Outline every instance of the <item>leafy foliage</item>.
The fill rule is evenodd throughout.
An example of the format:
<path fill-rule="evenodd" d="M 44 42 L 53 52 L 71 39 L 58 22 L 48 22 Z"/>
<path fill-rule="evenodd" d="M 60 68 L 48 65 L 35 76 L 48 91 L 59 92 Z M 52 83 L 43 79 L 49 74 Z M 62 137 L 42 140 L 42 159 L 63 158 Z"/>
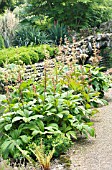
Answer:
<path fill-rule="evenodd" d="M 12 46 L 12 41 L 14 37 L 15 32 L 15 28 L 17 27 L 19 21 L 18 18 L 16 18 L 14 13 L 9 10 L 6 10 L 6 11 L 3 16 L 0 16 L 0 33 L 4 39 L 5 47 L 7 47 L 7 48 Z"/>
<path fill-rule="evenodd" d="M 26 65 L 28 64 L 35 63 L 46 58 L 46 53 L 50 54 L 49 55 L 49 57 L 53 57 L 57 52 L 58 51 L 57 48 L 53 47 L 50 47 L 50 46 L 46 44 L 47 45 L 43 45 L 32 47 L 28 47 L 12 48 L 4 49 L 0 51 L 0 66 L 3 66 L 3 63 L 7 62 L 8 63 L 14 63 L 18 64 L 25 63 Z"/>
<path fill-rule="evenodd" d="M 29 25 L 28 26 L 22 25 L 24 26 L 20 26 L 20 27 L 17 31 L 16 29 L 15 39 L 14 37 L 14 42 L 13 42 L 15 46 L 27 46 L 31 45 L 32 46 L 42 44 L 48 44 L 52 42 L 48 37 L 48 35 L 43 31 L 39 30 L 39 28 L 35 26 L 36 27 Z"/>
<path fill-rule="evenodd" d="M 77 139 L 78 134 L 83 134 L 86 136 L 90 135 L 93 136 L 95 135 L 94 129 L 91 127 L 94 123 L 90 122 L 90 117 L 97 112 L 95 108 L 95 111 L 92 107 L 99 103 L 103 104 L 104 101 L 98 98 L 100 93 L 94 91 L 94 88 L 90 85 L 94 85 L 93 81 L 94 83 L 98 78 L 97 76 L 94 80 L 94 75 L 101 76 L 99 68 L 94 73 L 94 68 L 91 66 L 84 66 L 72 65 L 72 67 L 69 65 L 64 66 L 59 63 L 52 71 L 52 75 L 51 73 L 46 74 L 46 66 L 45 69 L 45 76 L 39 82 L 35 82 L 31 80 L 26 81 L 22 81 L 18 86 L 12 88 L 12 92 L 9 92 L 9 88 L 7 85 L 7 91 L 6 95 L 1 95 L 0 100 L 0 110 L 2 110 L 0 118 L 0 127 L 1 139 L 0 143 L 1 149 L 1 153 L 5 159 L 9 156 L 15 158 L 21 156 L 20 152 L 14 143 L 16 143 L 21 149 L 26 151 L 30 153 L 28 147 L 33 142 L 38 145 L 38 139 L 42 138 L 47 140 L 46 146 L 48 151 L 52 149 L 55 145 L 57 140 L 58 144 L 56 148 L 59 152 L 63 151 L 59 149 L 58 145 L 63 146 L 65 138 L 68 138 L 68 142 L 71 138 Z M 105 86 L 109 85 L 103 83 L 104 88 L 101 89 L 105 91 Z M 98 80 L 96 88 L 99 87 L 98 83 L 102 83 Z M 100 78 L 103 82 L 106 80 L 101 78 Z M 51 140 L 48 138 L 51 137 Z M 90 78 L 88 81 L 88 77 Z M 62 141 L 58 139 L 62 139 Z M 69 141 L 67 145 L 69 145 Z"/>
<path fill-rule="evenodd" d="M 37 146 L 34 142 L 33 145 L 34 149 L 30 149 L 36 157 L 36 159 L 37 159 L 44 170 L 50 170 L 50 161 L 53 156 L 54 152 L 55 152 L 55 148 L 53 148 L 53 150 L 48 153 L 50 154 L 46 155 L 44 149 L 45 149 L 43 143 L 42 145 L 42 142 L 40 146 Z"/>
<path fill-rule="evenodd" d="M 28 0 L 28 7 L 30 15 L 34 14 L 36 15 L 41 14 L 47 16 L 49 16 L 49 18 L 53 18 L 55 20 L 53 21 L 58 21 L 63 24 L 71 27 L 75 29 L 75 30 L 79 30 L 81 28 L 89 27 L 94 26 L 98 26 L 100 23 L 105 21 L 111 18 L 111 14 L 112 10 L 111 5 L 112 3 L 108 0 L 102 0 L 104 1 L 98 0 L 75 0 L 77 1 L 69 0 L 70 1 L 62 0 L 54 0 L 53 2 L 49 0 L 45 1 L 41 0 L 34 0 L 30 1 Z"/>
<path fill-rule="evenodd" d="M 59 45 L 60 43 L 60 39 L 61 41 L 61 45 L 62 43 L 63 45 L 64 41 L 65 36 L 68 36 L 68 32 L 66 26 L 65 27 L 62 23 L 61 25 L 58 23 L 54 25 L 50 28 L 49 27 L 48 33 L 51 40 L 57 45 Z"/>
<path fill-rule="evenodd" d="M 0 49 L 3 49 L 5 46 L 3 37 L 0 35 Z"/>

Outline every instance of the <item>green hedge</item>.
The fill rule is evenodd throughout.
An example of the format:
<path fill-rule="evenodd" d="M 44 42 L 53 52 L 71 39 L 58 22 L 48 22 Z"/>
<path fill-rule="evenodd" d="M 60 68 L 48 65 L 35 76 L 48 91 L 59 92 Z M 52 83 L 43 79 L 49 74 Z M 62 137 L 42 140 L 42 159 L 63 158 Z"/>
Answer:
<path fill-rule="evenodd" d="M 25 63 L 27 65 L 33 63 L 33 64 L 39 61 L 45 60 L 43 59 L 46 58 L 46 55 L 49 55 L 50 58 L 54 57 L 57 53 L 58 51 L 56 47 L 52 47 L 48 45 L 38 45 L 40 46 L 30 47 L 25 47 L 13 48 L 15 47 L 11 48 L 5 49 L 0 50 L 0 66 L 3 66 L 4 63 L 17 63 L 15 64 Z"/>

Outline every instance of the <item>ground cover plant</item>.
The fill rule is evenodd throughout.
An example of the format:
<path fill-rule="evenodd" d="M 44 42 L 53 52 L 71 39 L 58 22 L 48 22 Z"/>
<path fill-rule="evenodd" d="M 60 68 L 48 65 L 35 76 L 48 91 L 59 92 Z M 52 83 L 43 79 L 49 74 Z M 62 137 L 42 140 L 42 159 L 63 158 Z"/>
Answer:
<path fill-rule="evenodd" d="M 62 153 L 65 152 L 72 142 L 72 139 L 76 139 L 81 133 L 87 137 L 89 133 L 89 135 L 94 136 L 95 134 L 94 128 L 92 127 L 91 116 L 95 114 L 97 110 L 92 108 L 98 104 L 103 104 L 104 100 L 99 98 L 100 92 L 99 86 L 102 91 L 109 89 L 109 82 L 104 74 L 100 73 L 100 69 L 93 66 L 88 65 L 84 66 L 77 65 L 69 62 L 65 65 L 62 63 L 55 63 L 55 68 L 48 72 L 47 73 L 48 62 L 45 62 L 44 69 L 44 76 L 41 80 L 37 82 L 32 79 L 25 81 L 22 80 L 22 76 L 20 76 L 19 83 L 16 87 L 6 86 L 6 94 L 0 96 L 0 127 L 1 139 L 0 143 L 1 149 L 1 153 L 4 159 L 11 158 L 16 159 L 21 157 L 21 153 L 30 162 L 35 163 L 31 160 L 36 160 L 35 153 L 38 161 L 42 155 L 37 152 L 36 149 L 40 144 L 42 138 L 46 156 L 52 150 L 51 155 L 58 156 Z M 5 77 L 6 82 L 8 77 Z"/>

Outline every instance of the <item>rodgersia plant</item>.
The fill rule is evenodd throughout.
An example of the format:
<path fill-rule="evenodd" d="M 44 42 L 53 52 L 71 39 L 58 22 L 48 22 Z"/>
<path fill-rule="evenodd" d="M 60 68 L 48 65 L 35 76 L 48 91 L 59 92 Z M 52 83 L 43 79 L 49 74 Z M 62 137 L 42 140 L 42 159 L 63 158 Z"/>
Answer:
<path fill-rule="evenodd" d="M 97 86 L 105 86 L 102 90 L 108 89 L 108 82 L 104 85 L 105 81 L 104 74 L 100 74 L 100 69 L 96 69 L 94 72 L 94 67 L 89 65 L 85 66 L 82 66 L 74 64 L 74 59 L 73 62 L 67 61 L 67 64 L 61 63 L 55 63 L 55 68 L 48 70 L 49 63 L 45 62 L 44 71 L 44 75 L 42 79 L 37 82 L 31 79 L 25 81 L 23 80 L 19 82 L 16 87 L 12 87 L 12 92 L 9 91 L 9 86 L 7 86 L 6 93 L 5 95 L 0 95 L 0 110 L 2 111 L 0 117 L 0 135 L 1 133 L 0 149 L 1 153 L 4 158 L 12 157 L 14 158 L 18 158 L 21 156 L 21 152 L 19 148 L 28 152 L 25 152 L 33 158 L 32 154 L 29 150 L 30 144 L 34 142 L 38 146 L 38 139 L 43 138 L 43 141 L 47 139 L 51 138 L 50 142 L 44 143 L 45 147 L 48 151 L 53 149 L 54 143 L 54 139 L 60 138 L 64 142 L 58 142 L 61 148 L 63 147 L 65 138 L 69 141 L 71 141 L 71 138 L 77 139 L 78 135 L 83 134 L 87 137 L 89 135 L 94 136 L 95 132 L 93 127 L 90 127 L 94 124 L 90 120 L 91 116 L 98 111 L 92 107 L 99 103 L 103 105 L 103 100 L 99 99 L 99 93 L 96 88 L 93 87 L 95 81 L 102 78 L 102 85 L 100 81 L 97 81 Z M 61 152 L 57 146 L 54 150 L 58 149 L 59 152 Z M 95 74 L 97 77 L 93 78 Z M 17 146 L 14 144 L 16 142 Z"/>

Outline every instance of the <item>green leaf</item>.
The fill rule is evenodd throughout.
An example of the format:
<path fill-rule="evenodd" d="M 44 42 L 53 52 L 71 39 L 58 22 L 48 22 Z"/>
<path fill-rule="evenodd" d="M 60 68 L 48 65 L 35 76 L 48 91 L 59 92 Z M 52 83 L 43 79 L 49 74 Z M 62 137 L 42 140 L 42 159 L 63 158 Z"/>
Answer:
<path fill-rule="evenodd" d="M 34 130 L 32 133 L 33 136 L 36 136 L 38 134 L 42 134 L 42 132 L 38 130 Z"/>
<path fill-rule="evenodd" d="M 66 129 L 64 129 L 65 132 L 70 131 L 72 128 L 73 127 L 67 126 Z"/>
<path fill-rule="evenodd" d="M 47 111 L 47 116 L 49 116 L 54 115 L 54 113 Z"/>
<path fill-rule="evenodd" d="M 83 127 L 93 138 L 95 136 L 95 132 L 94 128 L 90 127 L 87 125 L 83 125 Z"/>
<path fill-rule="evenodd" d="M 63 118 L 63 114 L 59 113 L 55 115 L 59 117 L 59 118 Z"/>
<path fill-rule="evenodd" d="M 91 107 L 91 105 L 87 103 L 86 105 L 86 109 L 92 108 Z"/>
<path fill-rule="evenodd" d="M 54 123 L 52 123 L 47 126 L 50 127 L 50 126 L 55 129 L 56 129 L 60 128 L 58 126 L 58 124 Z"/>
<path fill-rule="evenodd" d="M 29 119 L 29 121 L 34 119 L 35 120 L 38 118 L 43 118 L 45 116 L 41 115 L 33 115 L 35 116 L 30 116 Z"/>
<path fill-rule="evenodd" d="M 12 126 L 12 124 L 8 124 L 4 127 L 6 131 L 10 130 Z"/>
<path fill-rule="evenodd" d="M 35 98 L 33 101 L 29 101 L 27 104 L 29 107 L 30 105 L 33 106 L 35 104 L 37 100 Z"/>
<path fill-rule="evenodd" d="M 13 123 L 22 119 L 24 118 L 17 116 L 19 117 L 15 117 L 12 119 L 12 123 Z"/>
<path fill-rule="evenodd" d="M 75 127 L 80 131 L 81 131 L 83 127 L 83 124 L 79 124 Z"/>
<path fill-rule="evenodd" d="M 30 122 L 30 118 L 22 117 L 24 118 L 22 118 L 25 123 Z"/>
<path fill-rule="evenodd" d="M 28 139 L 30 138 L 25 135 L 24 135 L 20 136 L 20 137 L 24 143 L 28 143 L 30 140 Z"/>
<path fill-rule="evenodd" d="M 21 139 L 17 139 L 16 142 L 16 144 L 21 145 L 22 145 L 22 140 Z"/>
<path fill-rule="evenodd" d="M 61 114 L 65 115 L 69 115 L 69 111 L 68 110 L 64 110 L 60 112 Z"/>
<path fill-rule="evenodd" d="M 26 88 L 26 87 L 32 83 L 32 82 L 29 78 L 29 80 L 25 82 L 25 81 L 20 84 L 19 89 L 22 90 Z"/>
<path fill-rule="evenodd" d="M 17 109 L 20 107 L 19 104 L 20 103 L 16 103 L 12 108 L 16 110 Z"/>
<path fill-rule="evenodd" d="M 23 129 L 15 129 L 17 130 L 13 130 L 10 132 L 10 136 L 13 138 L 11 139 L 18 139 L 21 133 L 21 130 Z"/>
<path fill-rule="evenodd" d="M 9 146 L 12 142 L 12 141 L 7 140 L 1 145 L 1 149 L 3 153 Z"/>
<path fill-rule="evenodd" d="M 0 105 L 2 101 L 5 100 L 6 100 L 6 96 L 4 95 L 0 95 Z"/>
<path fill-rule="evenodd" d="M 46 108 L 46 110 L 50 110 L 53 106 L 53 104 L 49 103 L 48 104 Z"/>
<path fill-rule="evenodd" d="M 97 109 L 92 109 L 91 115 L 92 114 L 93 115 L 99 112 Z"/>
<path fill-rule="evenodd" d="M 12 153 L 10 154 L 14 154 L 14 147 L 15 147 L 14 143 L 11 143 L 9 146 L 9 151 Z"/>
<path fill-rule="evenodd" d="M 24 117 L 25 115 L 23 111 L 21 110 L 17 110 L 17 112 L 16 113 Z"/>
<path fill-rule="evenodd" d="M 73 118 L 73 115 L 72 114 L 68 114 L 67 118 L 69 119 Z"/>
<path fill-rule="evenodd" d="M 14 113 L 16 112 L 6 112 L 8 113 L 4 113 L 3 116 L 4 117 L 9 117 L 7 116 L 12 117 L 10 116 L 16 114 Z"/>
<path fill-rule="evenodd" d="M 85 123 L 89 126 L 93 126 L 95 124 L 93 122 L 92 122 Z"/>
<path fill-rule="evenodd" d="M 68 132 L 70 136 L 71 135 L 73 138 L 77 139 L 76 132 L 74 131 L 70 131 Z"/>
<path fill-rule="evenodd" d="M 41 120 L 37 120 L 37 123 L 39 128 L 43 133 L 44 131 L 44 124 Z"/>
<path fill-rule="evenodd" d="M 4 122 L 5 121 L 4 118 L 0 118 L 0 124 Z"/>
<path fill-rule="evenodd" d="M 66 135 L 70 140 L 71 138 L 72 137 L 75 139 L 77 139 L 76 132 L 74 131 L 70 131 L 66 133 Z"/>

